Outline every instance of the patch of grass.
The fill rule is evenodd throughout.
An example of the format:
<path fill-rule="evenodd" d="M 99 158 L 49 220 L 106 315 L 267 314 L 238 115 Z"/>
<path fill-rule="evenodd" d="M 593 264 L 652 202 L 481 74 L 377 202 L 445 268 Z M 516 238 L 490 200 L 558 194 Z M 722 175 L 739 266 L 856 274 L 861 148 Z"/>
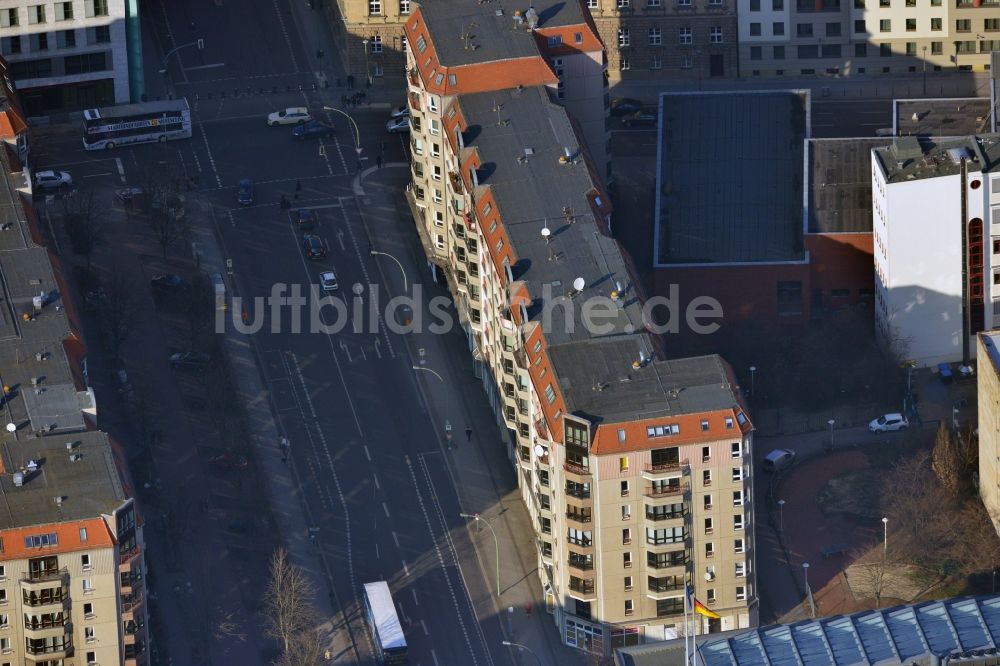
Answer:
<path fill-rule="evenodd" d="M 901 437 L 894 437 L 893 439 L 873 442 L 863 450 L 872 468 L 881 472 L 893 468 L 901 457 L 911 449 L 911 444 L 909 440 L 910 434 L 906 433 Z"/>
<path fill-rule="evenodd" d="M 863 469 L 851 471 L 829 480 L 819 492 L 817 498 L 818 505 L 825 514 L 838 513 L 848 514 L 864 518 L 878 518 L 882 515 L 878 507 L 879 498 L 878 489 L 882 474 L 878 469 Z"/>

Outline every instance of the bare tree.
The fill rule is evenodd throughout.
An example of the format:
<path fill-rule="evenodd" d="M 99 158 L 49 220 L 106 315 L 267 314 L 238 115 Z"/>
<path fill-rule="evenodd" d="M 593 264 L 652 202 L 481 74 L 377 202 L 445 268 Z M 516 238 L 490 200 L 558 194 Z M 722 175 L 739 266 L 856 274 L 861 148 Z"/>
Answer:
<path fill-rule="evenodd" d="M 869 549 L 863 549 L 853 552 L 850 558 L 853 562 L 849 568 L 849 581 L 852 591 L 862 599 L 872 599 L 876 608 L 880 608 L 883 599 L 891 583 L 892 577 L 899 567 L 899 563 L 888 557 L 881 547 L 877 545 Z"/>
<path fill-rule="evenodd" d="M 321 640 L 319 632 L 313 629 L 308 629 L 294 635 L 290 647 L 281 654 L 275 662 L 275 666 L 321 666 L 327 662 L 325 655 L 326 650 Z"/>
<path fill-rule="evenodd" d="M 221 608 L 216 611 L 217 619 L 213 637 L 216 641 L 233 640 L 239 642 L 246 642 L 247 635 L 240 624 L 234 617 L 233 611 L 223 611 Z"/>
<path fill-rule="evenodd" d="M 957 499 L 966 493 L 969 487 L 965 484 L 972 479 L 967 479 L 967 472 L 959 442 L 943 420 L 939 425 L 932 454 L 932 468 L 943 488 L 953 499 Z"/>
<path fill-rule="evenodd" d="M 104 241 L 107 228 L 107 220 L 96 205 L 93 191 L 74 191 L 63 199 L 64 217 L 73 251 L 86 259 L 86 271 L 90 271 L 92 255 L 97 245 Z"/>
<path fill-rule="evenodd" d="M 136 313 L 138 302 L 133 286 L 133 280 L 116 268 L 112 273 L 108 282 L 103 303 L 103 319 L 108 331 L 110 349 L 116 362 L 120 360 L 122 347 L 134 331 L 136 320 Z"/>
<path fill-rule="evenodd" d="M 168 198 L 161 208 L 154 210 L 150 216 L 150 224 L 156 236 L 158 243 L 161 247 L 162 257 L 165 261 L 168 248 L 181 239 L 187 237 L 189 230 L 183 212 L 183 203 L 178 203 L 176 199 Z M 181 195 L 170 195 L 177 197 Z"/>
<path fill-rule="evenodd" d="M 189 348 L 194 349 L 201 334 L 210 328 L 214 322 L 214 291 L 206 275 L 197 275 L 193 281 L 190 289 L 184 301 L 184 311 L 188 321 Z"/>
<path fill-rule="evenodd" d="M 168 546 L 172 554 L 171 561 L 175 563 L 179 561 L 179 544 L 183 543 L 189 526 L 192 512 L 190 501 L 177 499 L 165 507 L 163 518 L 163 527 L 168 539 Z"/>
<path fill-rule="evenodd" d="M 294 649 L 297 637 L 307 631 L 311 631 L 317 618 L 317 612 L 313 604 L 314 593 L 311 583 L 303 571 L 289 560 L 287 551 L 279 547 L 272 555 L 270 566 L 270 576 L 264 596 L 264 610 L 265 630 L 268 635 L 283 642 L 283 655 L 295 655 Z M 297 661 L 288 663 L 305 663 Z"/>

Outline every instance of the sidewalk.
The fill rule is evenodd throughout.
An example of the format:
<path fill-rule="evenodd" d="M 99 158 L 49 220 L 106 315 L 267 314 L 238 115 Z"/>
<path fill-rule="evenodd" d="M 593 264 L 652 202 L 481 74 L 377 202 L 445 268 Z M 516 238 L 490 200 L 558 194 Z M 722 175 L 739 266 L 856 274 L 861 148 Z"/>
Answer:
<path fill-rule="evenodd" d="M 313 582 L 313 587 L 317 592 L 314 601 L 319 616 L 329 619 L 318 628 L 324 634 L 324 642 L 333 652 L 335 663 L 353 663 L 352 649 L 348 635 L 340 629 L 346 624 L 341 605 L 336 599 L 325 557 L 309 543 L 308 526 L 313 523 L 309 507 L 297 491 L 300 486 L 294 465 L 282 462 L 283 454 L 276 445 L 280 437 L 274 420 L 269 393 L 262 383 L 256 352 L 249 337 L 236 332 L 232 326 L 227 326 L 221 345 L 229 373 L 245 413 L 245 421 L 250 437 L 254 463 L 267 489 L 267 503 L 279 540 L 288 551 L 290 560 L 302 569 Z M 223 274 L 230 299 L 240 294 L 238 279 L 225 273 L 225 253 L 211 207 L 202 204 L 202 223 L 192 229 L 193 244 L 200 258 L 200 265 L 205 273 Z"/>
<path fill-rule="evenodd" d="M 494 597 L 494 611 L 508 640 L 526 645 L 544 663 L 582 663 L 585 654 L 562 645 L 552 616 L 545 612 L 544 599 L 537 572 L 538 560 L 534 526 L 520 496 L 515 469 L 500 438 L 501 428 L 488 405 L 481 380 L 473 375 L 473 361 L 464 332 L 456 323 L 448 334 L 416 333 L 405 336 L 410 359 L 425 359 L 426 366 L 442 376 L 445 389 L 427 372 L 416 378 L 440 439 L 444 441 L 443 425 L 446 418 L 452 423 L 454 448 L 446 454 L 463 513 L 480 513 L 496 532 L 500 558 L 501 594 L 499 604 Z M 447 289 L 434 283 L 401 191 L 408 178 L 408 164 L 389 164 L 384 170 L 368 169 L 362 174 L 363 188 L 356 182 L 356 191 L 368 210 L 386 209 L 396 211 L 391 217 L 365 214 L 366 229 L 378 250 L 390 253 L 400 261 L 410 282 L 423 285 L 426 300 L 440 295 L 449 296 Z M 470 520 L 469 529 L 483 578 L 495 588 L 495 543 L 489 529 L 477 529 Z M 402 294 L 402 278 L 394 266 L 379 264 L 384 282 L 392 294 Z M 535 664 L 531 655 L 514 649 L 510 656 L 516 664 Z M 467 440 L 466 427 L 473 428 L 471 443 Z"/>

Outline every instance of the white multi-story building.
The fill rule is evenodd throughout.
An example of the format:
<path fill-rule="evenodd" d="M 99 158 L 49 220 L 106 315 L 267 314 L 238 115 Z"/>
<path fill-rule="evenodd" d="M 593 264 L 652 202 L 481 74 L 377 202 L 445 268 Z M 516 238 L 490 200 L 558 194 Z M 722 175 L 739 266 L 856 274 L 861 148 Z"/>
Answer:
<path fill-rule="evenodd" d="M 924 366 L 966 360 L 975 354 L 975 334 L 1000 324 L 1000 175 L 995 174 L 1000 158 L 1000 134 L 944 139 L 896 138 L 891 146 L 872 150 L 873 239 L 876 292 L 876 320 L 878 332 L 906 358 Z"/>
<path fill-rule="evenodd" d="M 983 71 L 989 69 L 990 51 L 1000 50 L 1000 2 L 973 0 L 738 0 L 740 71 L 741 76 L 785 76 L 817 75 L 840 76 L 919 73 L 950 70 Z"/>
<path fill-rule="evenodd" d="M 0 52 L 9 64 L 9 73 L 14 79 L 27 115 L 32 116 L 60 110 L 71 110 L 137 101 L 142 92 L 142 67 L 137 0 L 4 0 L 0 5 Z"/>

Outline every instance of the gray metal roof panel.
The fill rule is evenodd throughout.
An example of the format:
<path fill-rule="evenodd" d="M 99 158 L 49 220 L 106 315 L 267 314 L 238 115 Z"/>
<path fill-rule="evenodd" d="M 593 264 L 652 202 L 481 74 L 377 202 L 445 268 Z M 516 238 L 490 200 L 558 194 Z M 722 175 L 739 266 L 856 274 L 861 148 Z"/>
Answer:
<path fill-rule="evenodd" d="M 946 607 L 947 611 L 955 628 L 961 645 L 976 645 L 984 647 L 995 647 L 995 643 L 984 621 L 976 599 L 969 599 Z"/>
<path fill-rule="evenodd" d="M 886 612 L 883 616 L 886 625 L 890 632 L 892 640 L 902 658 L 907 659 L 925 653 L 928 646 L 919 625 L 918 619 L 913 607 L 900 607 L 902 608 Z"/>
<path fill-rule="evenodd" d="M 809 233 L 871 233 L 872 227 L 871 149 L 890 145 L 891 139 L 884 138 L 870 139 L 862 138 L 845 139 L 813 139 L 808 142 L 809 201 L 807 226 Z"/>
<path fill-rule="evenodd" d="M 832 655 L 829 648 L 829 644 L 824 634 L 823 626 L 820 622 L 816 624 L 803 624 L 793 625 L 791 629 L 798 652 L 803 663 L 807 664 L 820 662 L 825 659 L 832 660 Z"/>

